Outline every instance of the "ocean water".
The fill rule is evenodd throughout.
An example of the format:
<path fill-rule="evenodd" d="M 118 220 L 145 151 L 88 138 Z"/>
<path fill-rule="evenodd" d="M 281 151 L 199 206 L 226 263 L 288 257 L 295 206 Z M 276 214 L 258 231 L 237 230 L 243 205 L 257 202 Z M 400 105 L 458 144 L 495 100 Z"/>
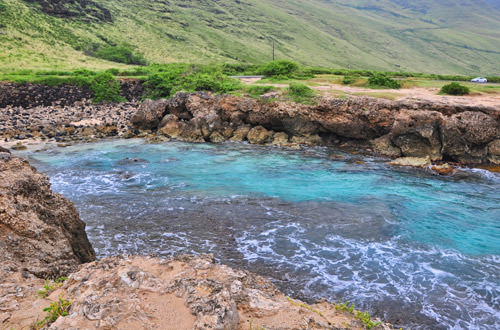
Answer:
<path fill-rule="evenodd" d="M 27 154 L 33 165 L 50 177 L 53 188 L 74 202 L 87 226 L 88 235 L 99 257 L 124 253 L 166 256 L 187 253 L 213 253 L 220 262 L 252 271 L 272 279 L 277 286 L 286 293 L 311 302 L 318 297 L 333 301 L 348 301 L 403 328 L 420 329 L 500 329 L 500 175 L 480 170 L 467 170 L 453 177 L 439 177 L 425 170 L 390 167 L 381 159 L 345 154 L 333 149 L 313 148 L 303 151 L 287 151 L 271 147 L 259 147 L 242 144 L 193 144 L 173 142 L 147 145 L 143 140 L 133 139 L 84 144 Z"/>

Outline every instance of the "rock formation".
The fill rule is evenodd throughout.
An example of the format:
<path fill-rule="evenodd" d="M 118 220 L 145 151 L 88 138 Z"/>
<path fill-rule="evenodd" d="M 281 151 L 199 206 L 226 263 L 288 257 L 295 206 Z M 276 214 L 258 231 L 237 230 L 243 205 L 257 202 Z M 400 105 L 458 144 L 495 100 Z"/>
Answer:
<path fill-rule="evenodd" d="M 376 152 L 392 157 L 428 157 L 432 160 L 449 160 L 458 162 L 475 164 L 491 162 L 498 163 L 499 153 L 496 141 L 500 140 L 500 109 L 492 108 L 419 102 L 412 103 L 398 102 L 368 98 L 351 98 L 346 100 L 322 98 L 316 106 L 279 102 L 269 102 L 243 97 L 200 93 L 177 93 L 171 100 L 148 101 L 134 117 L 133 124 L 136 129 L 150 128 L 168 137 L 191 142 L 219 142 L 225 140 L 237 141 L 246 140 L 254 144 L 273 143 L 283 145 L 289 143 L 330 145 L 345 142 L 362 147 L 371 146 Z"/>
<path fill-rule="evenodd" d="M 49 329 L 121 329 L 129 326 L 138 329 L 193 329 L 197 330 L 214 329 L 222 330 L 243 329 L 334 329 L 342 328 L 363 329 L 362 324 L 352 316 L 336 310 L 334 305 L 324 302 L 309 306 L 300 301 L 289 299 L 277 290 L 268 280 L 245 271 L 235 270 L 223 265 L 217 265 L 211 256 L 181 256 L 169 260 L 146 257 L 112 257 L 85 265 L 77 272 L 71 275 L 62 288 L 53 294 L 54 298 L 63 293 L 72 304 L 69 316 L 59 318 Z"/>
<path fill-rule="evenodd" d="M 25 274 L 32 274 L 41 278 L 56 277 L 64 275 L 76 270 L 79 264 L 95 260 L 95 254 L 87 238 L 85 227 L 72 203 L 50 189 L 50 184 L 47 177 L 39 173 L 25 161 L 0 150 L 0 251 L 0 263 L 2 267 L 1 272 L 21 272 Z"/>

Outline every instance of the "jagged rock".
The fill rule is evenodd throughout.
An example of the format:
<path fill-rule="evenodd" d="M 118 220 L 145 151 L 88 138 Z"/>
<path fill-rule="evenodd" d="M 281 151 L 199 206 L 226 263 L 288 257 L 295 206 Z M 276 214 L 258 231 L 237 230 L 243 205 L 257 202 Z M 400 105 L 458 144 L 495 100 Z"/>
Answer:
<path fill-rule="evenodd" d="M 493 141 L 488 145 L 488 160 L 493 163 L 496 164 L 500 164 L 500 139 L 497 139 Z"/>
<path fill-rule="evenodd" d="M 244 141 L 246 139 L 249 132 L 251 128 L 251 126 L 247 125 L 243 126 L 241 126 L 236 129 L 233 134 L 233 135 L 230 140 L 234 142 Z"/>
<path fill-rule="evenodd" d="M 8 268 L 12 271 L 24 271 L 40 277 L 52 277 L 70 273 L 75 270 L 79 264 L 94 260 L 95 254 L 87 238 L 85 231 L 85 224 L 81 221 L 73 204 L 58 194 L 51 191 L 49 180 L 30 166 L 28 162 L 12 156 L 6 153 L 1 154 L 9 157 L 3 156 L 0 160 L 0 251 L 0 261 L 4 269 Z"/>
<path fill-rule="evenodd" d="M 274 135 L 272 144 L 282 146 L 288 144 L 289 140 L 289 138 L 287 134 L 283 132 L 278 132 Z"/>
<path fill-rule="evenodd" d="M 445 118 L 444 123 L 442 128 L 443 132 L 443 154 L 447 155 L 454 160 L 466 163 L 479 163 L 484 162 L 488 153 L 488 143 L 499 137 L 499 124 L 490 116 L 481 112 L 476 112 L 466 111 Z"/>
<path fill-rule="evenodd" d="M 308 145 L 320 145 L 322 144 L 322 140 L 320 136 L 316 134 L 312 134 L 314 135 L 298 136 L 292 136 L 291 141 L 293 143 Z"/>
<path fill-rule="evenodd" d="M 167 105 L 168 101 L 163 99 L 155 101 L 149 100 L 144 101 L 139 107 L 137 111 L 131 119 L 131 122 L 134 127 L 138 129 L 142 129 L 146 130 L 157 129 L 160 123 L 166 112 Z"/>
<path fill-rule="evenodd" d="M 402 157 L 394 160 L 389 163 L 389 164 L 397 166 L 401 166 L 420 167 L 427 167 L 431 165 L 431 161 L 429 156 L 424 158 L 420 157 Z"/>
<path fill-rule="evenodd" d="M 371 141 L 371 145 L 375 152 L 376 152 L 382 155 L 393 158 L 402 156 L 401 155 L 401 150 L 400 148 L 393 145 L 390 134 L 388 134 L 376 139 L 375 139 Z"/>
<path fill-rule="evenodd" d="M 220 143 L 225 141 L 226 139 L 222 134 L 217 131 L 214 132 L 213 131 L 209 138 L 210 142 L 215 143 Z"/>
<path fill-rule="evenodd" d="M 63 293 L 72 303 L 68 316 L 59 318 L 49 327 L 53 330 L 95 328 L 109 328 L 120 329 L 134 325 L 142 329 L 207 329 L 222 330 L 245 329 L 332 329 L 348 327 L 352 329 L 363 329 L 362 324 L 353 317 L 336 310 L 334 305 L 324 302 L 310 306 L 298 301 L 291 300 L 282 294 L 267 280 L 245 271 L 235 270 L 223 265 L 217 265 L 212 256 L 203 255 L 198 257 L 182 256 L 167 260 L 148 257 L 111 257 L 82 266 L 79 271 L 71 275 L 62 288 L 52 294 L 51 298 Z"/>
<path fill-rule="evenodd" d="M 441 175 L 452 175 L 456 173 L 456 169 L 448 164 L 449 163 L 443 163 L 445 164 L 437 165 L 433 165 L 431 168 L 431 170 Z"/>
<path fill-rule="evenodd" d="M 403 156 L 418 157 L 430 156 L 431 160 L 439 160 L 442 158 L 441 151 L 440 126 L 443 120 L 443 114 L 433 111 L 425 111 L 405 110 L 397 113 L 390 133 L 393 144 L 399 148 Z"/>
<path fill-rule="evenodd" d="M 162 127 L 159 128 L 158 132 L 171 138 L 178 139 L 181 137 L 182 132 L 186 126 L 185 122 L 175 120 L 176 116 L 172 115 L 168 115 L 169 117 L 167 120 L 163 119 L 162 122 Z"/>
<path fill-rule="evenodd" d="M 272 132 L 268 130 L 261 126 L 256 126 L 249 131 L 247 137 L 248 141 L 253 144 L 264 144 L 271 141 L 273 134 Z"/>

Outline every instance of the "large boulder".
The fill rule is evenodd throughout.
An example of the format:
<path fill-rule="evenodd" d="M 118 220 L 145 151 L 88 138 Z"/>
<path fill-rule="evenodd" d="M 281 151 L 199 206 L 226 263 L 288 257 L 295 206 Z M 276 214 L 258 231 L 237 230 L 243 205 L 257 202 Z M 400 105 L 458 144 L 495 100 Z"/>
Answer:
<path fill-rule="evenodd" d="M 443 154 L 454 160 L 466 163 L 480 163 L 485 161 L 488 153 L 488 143 L 499 137 L 499 125 L 497 121 L 487 114 L 480 112 L 465 111 L 445 118 L 442 128 L 442 132 Z"/>
<path fill-rule="evenodd" d="M 443 116 L 440 112 L 430 111 L 404 110 L 398 112 L 395 116 L 395 120 L 391 129 L 391 139 L 394 145 L 398 147 L 404 156 L 411 157 L 422 157 L 429 156 L 433 160 L 438 160 L 442 158 L 441 151 L 440 126 L 443 120 Z"/>
<path fill-rule="evenodd" d="M 88 240 L 85 230 L 85 223 L 80 219 L 77 211 L 71 202 L 51 190 L 48 178 L 44 175 L 39 173 L 26 161 L 4 152 L 0 152 L 0 263 L 4 272 L 21 272 L 43 278 L 60 276 L 76 270 L 79 264 L 95 260 L 95 253 Z"/>
<path fill-rule="evenodd" d="M 249 131 L 247 137 L 248 141 L 253 144 L 264 144 L 270 142 L 273 136 L 273 133 L 265 128 L 261 126 L 256 126 Z"/>
<path fill-rule="evenodd" d="M 167 105 L 168 101 L 163 99 L 155 101 L 151 100 L 147 100 L 142 103 L 139 107 L 137 111 L 131 119 L 132 126 L 138 129 L 151 130 L 157 129 L 160 122 L 165 114 L 167 109 Z"/>

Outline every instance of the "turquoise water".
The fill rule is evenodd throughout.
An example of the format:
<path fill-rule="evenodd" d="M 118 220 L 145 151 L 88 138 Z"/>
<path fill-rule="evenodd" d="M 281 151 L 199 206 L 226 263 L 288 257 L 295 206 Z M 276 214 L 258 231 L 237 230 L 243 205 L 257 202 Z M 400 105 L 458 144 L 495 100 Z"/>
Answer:
<path fill-rule="evenodd" d="M 87 230 L 99 256 L 126 253 L 169 255 L 175 253 L 213 253 L 222 262 L 251 270 L 272 278 L 279 287 L 291 294 L 306 299 L 321 297 L 351 301 L 401 326 L 415 328 L 452 328 L 485 329 L 500 328 L 500 176 L 482 170 L 468 170 L 454 177 L 438 177 L 427 171 L 388 167 L 383 160 L 345 154 L 342 160 L 331 156 L 339 151 L 319 148 L 302 151 L 284 151 L 279 149 L 238 144 L 215 145 L 178 143 L 146 144 L 140 140 L 117 140 L 28 154 L 36 167 L 49 175 L 54 188 L 73 201 L 88 225 Z"/>

